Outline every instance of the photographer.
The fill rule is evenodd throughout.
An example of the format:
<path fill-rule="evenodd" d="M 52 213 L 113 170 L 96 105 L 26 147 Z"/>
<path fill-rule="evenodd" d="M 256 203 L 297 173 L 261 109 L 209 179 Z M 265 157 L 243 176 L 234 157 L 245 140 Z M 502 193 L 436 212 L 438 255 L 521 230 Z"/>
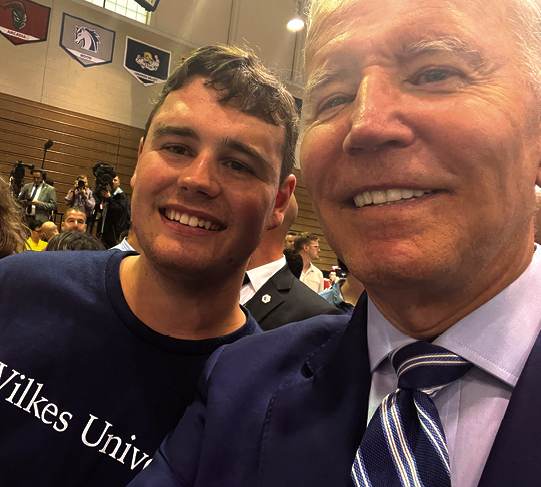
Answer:
<path fill-rule="evenodd" d="M 78 207 L 83 208 L 87 219 L 90 217 L 91 213 L 94 208 L 96 203 L 91 191 L 88 187 L 88 180 L 86 175 L 82 174 L 77 177 L 73 188 L 69 190 L 69 191 L 65 198 L 65 204 L 70 207 Z"/>
<path fill-rule="evenodd" d="M 98 227 L 98 233 L 101 233 L 101 237 L 102 241 L 107 248 L 117 245 L 119 236 L 124 230 L 128 229 L 129 223 L 128 212 L 127 207 L 128 203 L 126 194 L 120 188 L 120 182 L 119 177 L 115 175 L 110 184 L 111 190 L 103 189 L 100 190 L 100 198 L 103 205 L 102 215 Z"/>

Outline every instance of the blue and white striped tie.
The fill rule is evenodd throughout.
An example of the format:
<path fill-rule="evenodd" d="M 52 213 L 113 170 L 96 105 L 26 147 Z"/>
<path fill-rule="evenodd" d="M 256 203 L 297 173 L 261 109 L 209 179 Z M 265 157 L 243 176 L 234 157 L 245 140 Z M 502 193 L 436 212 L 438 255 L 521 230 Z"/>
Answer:
<path fill-rule="evenodd" d="M 451 487 L 449 459 L 445 437 L 437 409 L 432 398 L 440 389 L 463 376 L 473 365 L 469 362 L 443 348 L 423 341 L 419 341 L 398 349 L 390 357 L 398 377 L 398 390 L 386 396 L 371 420 L 363 437 L 354 461 L 351 476 L 354 487 Z"/>

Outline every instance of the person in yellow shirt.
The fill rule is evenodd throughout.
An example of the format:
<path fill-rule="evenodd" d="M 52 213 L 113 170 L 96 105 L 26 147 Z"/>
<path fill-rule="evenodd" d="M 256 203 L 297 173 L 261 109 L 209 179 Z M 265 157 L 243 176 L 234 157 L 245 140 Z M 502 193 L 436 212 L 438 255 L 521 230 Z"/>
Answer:
<path fill-rule="evenodd" d="M 28 222 L 28 226 L 31 232 L 30 236 L 26 242 L 26 250 L 41 251 L 47 246 L 47 242 L 44 241 L 40 238 L 42 237 L 41 228 L 42 222 L 36 219 L 32 219 Z"/>

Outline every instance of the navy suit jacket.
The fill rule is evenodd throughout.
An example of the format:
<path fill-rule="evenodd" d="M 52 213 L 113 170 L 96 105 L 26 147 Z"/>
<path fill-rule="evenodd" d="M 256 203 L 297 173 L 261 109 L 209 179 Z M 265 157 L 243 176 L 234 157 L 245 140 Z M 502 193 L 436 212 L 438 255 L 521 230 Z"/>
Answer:
<path fill-rule="evenodd" d="M 322 314 L 342 314 L 340 310 L 333 306 L 294 276 L 286 265 L 272 275 L 269 279 L 245 305 L 263 330 L 269 330 L 277 328 L 286 324 L 307 319 Z M 266 295 L 268 299 L 263 299 Z"/>
<path fill-rule="evenodd" d="M 348 316 L 321 316 L 245 339 L 219 350 L 210 358 L 200 383 L 199 395 L 177 427 L 165 440 L 149 466 L 131 482 L 130 487 L 171 487 L 175 486 L 220 487 L 350 487 L 350 473 L 355 453 L 366 428 L 370 384 L 371 380 L 367 350 L 366 315 L 367 298 L 363 293 L 350 321 Z M 541 473 L 541 419 L 536 406 L 541 393 L 541 343 L 538 338 L 514 391 L 479 485 L 485 487 L 533 486 L 538 484 Z"/>

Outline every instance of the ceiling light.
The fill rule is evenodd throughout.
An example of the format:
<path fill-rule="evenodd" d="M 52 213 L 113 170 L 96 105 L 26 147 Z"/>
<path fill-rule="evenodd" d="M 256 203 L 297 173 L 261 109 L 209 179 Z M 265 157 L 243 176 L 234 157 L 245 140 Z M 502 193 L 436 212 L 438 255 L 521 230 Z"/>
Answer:
<path fill-rule="evenodd" d="M 297 31 L 301 30 L 304 26 L 304 22 L 298 15 L 288 22 L 287 27 L 289 30 L 294 32 Z"/>

